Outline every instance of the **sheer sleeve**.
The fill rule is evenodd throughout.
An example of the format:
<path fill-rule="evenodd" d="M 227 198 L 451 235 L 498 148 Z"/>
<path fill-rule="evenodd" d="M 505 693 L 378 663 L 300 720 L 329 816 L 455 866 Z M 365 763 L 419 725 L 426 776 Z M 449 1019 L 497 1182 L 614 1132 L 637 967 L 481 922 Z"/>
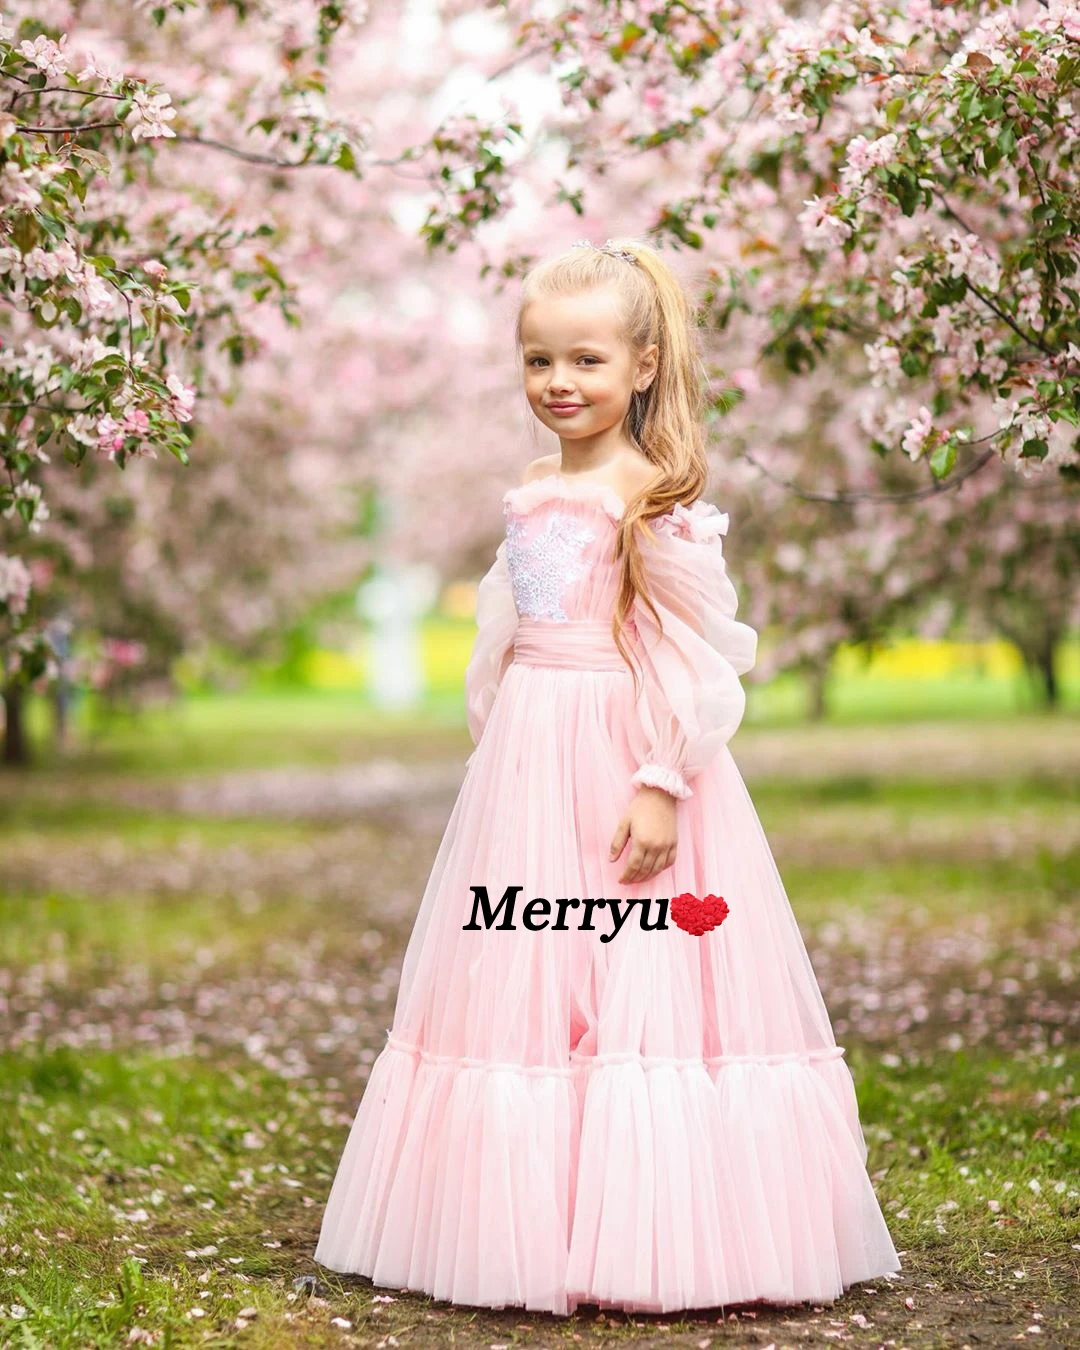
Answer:
<path fill-rule="evenodd" d="M 506 539 L 497 548 L 494 563 L 478 584 L 476 615 L 477 631 L 470 660 L 465 673 L 465 696 L 468 727 L 474 744 L 478 744 L 503 676 L 512 659 L 514 638 L 518 620 L 506 558 Z"/>
<path fill-rule="evenodd" d="M 634 784 L 656 786 L 681 799 L 693 795 L 691 781 L 733 736 L 745 711 L 745 692 L 739 678 L 754 666 L 757 653 L 757 632 L 735 618 L 738 602 L 735 588 L 727 574 L 722 545 L 729 516 L 699 498 L 688 508 L 681 504 L 649 524 L 654 540 L 642 532 L 641 544 L 649 593 L 662 620 L 663 632 L 639 596 L 633 612 L 637 631 L 633 649 L 641 664 L 642 687 L 636 702 L 637 717 L 630 729 L 630 746 L 639 766 L 631 780 Z"/>

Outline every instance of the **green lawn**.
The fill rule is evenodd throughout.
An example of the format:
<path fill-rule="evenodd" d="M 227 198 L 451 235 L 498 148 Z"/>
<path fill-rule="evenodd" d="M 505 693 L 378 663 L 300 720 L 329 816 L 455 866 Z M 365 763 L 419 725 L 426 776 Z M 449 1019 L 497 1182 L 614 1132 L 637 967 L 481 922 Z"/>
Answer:
<path fill-rule="evenodd" d="M 902 1279 L 858 1285 L 833 1307 L 731 1310 L 663 1318 L 584 1312 L 572 1319 L 458 1308 L 321 1271 L 311 1260 L 323 1204 L 368 1068 L 389 1024 L 404 942 L 452 800 L 321 818 L 179 809 L 183 784 L 231 771 L 322 765 L 328 782 L 359 758 L 462 764 L 471 746 L 459 724 L 378 718 L 346 696 L 196 699 L 177 722 L 161 711 L 143 723 L 115 727 L 95 750 L 44 758 L 29 775 L 0 774 L 0 1343 L 16 1346 L 439 1346 L 653 1344 L 979 1346 L 1029 1338 L 1056 1345 L 1076 1344 L 1080 1257 L 1080 1164 L 1076 976 L 1080 958 L 1080 725 L 1074 713 L 998 718 L 986 706 L 961 719 L 840 718 L 831 726 L 750 720 L 732 745 L 766 829 L 856 1081 L 875 1185 L 904 1265 Z"/>
<path fill-rule="evenodd" d="M 411 757 L 453 753 L 465 733 L 461 674 L 469 650 L 459 637 L 453 650 L 452 677 L 446 673 L 447 656 L 433 662 L 432 689 L 414 709 L 398 711 L 377 707 L 362 688 L 316 691 L 262 684 L 229 694 L 197 695 L 147 708 L 137 715 L 106 710 L 94 699 L 78 699 L 73 720 L 78 734 L 71 754 L 61 758 L 51 744 L 51 710 L 44 699 L 32 699 L 28 717 L 37 763 L 45 768 L 64 762 L 88 775 L 127 770 L 156 777 L 181 772 L 283 764 L 337 765 L 384 752 Z M 1047 717 L 1029 680 L 1024 674 L 964 667 L 949 676 L 926 676 L 916 680 L 895 678 L 883 657 L 880 670 L 850 654 L 836 661 L 828 688 L 828 724 L 835 728 L 905 728 L 939 720 L 956 724 L 1043 721 Z M 745 677 L 747 705 L 743 727 L 753 730 L 804 727 L 808 704 L 807 682 L 794 675 L 783 675 L 760 685 Z M 1061 695 L 1057 715 L 1073 725 L 1080 710 L 1080 640 L 1061 643 L 1058 664 Z"/>

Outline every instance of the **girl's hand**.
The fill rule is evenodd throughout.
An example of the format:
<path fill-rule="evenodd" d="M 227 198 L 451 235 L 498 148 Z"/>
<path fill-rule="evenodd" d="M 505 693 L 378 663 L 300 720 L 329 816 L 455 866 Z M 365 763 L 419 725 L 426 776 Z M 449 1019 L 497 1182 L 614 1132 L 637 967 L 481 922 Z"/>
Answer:
<path fill-rule="evenodd" d="M 659 788 L 645 786 L 640 787 L 616 829 L 611 846 L 610 857 L 613 862 L 623 851 L 628 839 L 633 841 L 620 884 L 643 883 L 672 864 L 675 858 L 677 841 L 676 820 L 676 798 Z"/>

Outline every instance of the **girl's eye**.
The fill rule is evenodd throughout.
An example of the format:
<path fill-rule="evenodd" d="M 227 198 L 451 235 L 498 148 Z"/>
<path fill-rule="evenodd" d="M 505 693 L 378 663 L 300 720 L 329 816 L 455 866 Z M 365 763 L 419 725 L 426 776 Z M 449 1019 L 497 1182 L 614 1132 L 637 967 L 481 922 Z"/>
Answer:
<path fill-rule="evenodd" d="M 547 359 L 542 357 L 535 356 L 527 359 L 526 365 L 534 367 L 541 366 L 548 364 Z M 583 362 L 592 365 L 599 364 L 599 358 L 590 355 L 586 355 L 579 358 L 579 362 Z"/>

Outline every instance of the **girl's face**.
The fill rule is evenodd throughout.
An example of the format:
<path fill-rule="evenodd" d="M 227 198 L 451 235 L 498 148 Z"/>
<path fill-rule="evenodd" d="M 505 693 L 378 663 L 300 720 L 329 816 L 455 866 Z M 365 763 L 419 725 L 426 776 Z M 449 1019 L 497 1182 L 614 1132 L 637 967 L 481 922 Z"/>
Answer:
<path fill-rule="evenodd" d="M 654 343 L 637 357 L 623 337 L 619 295 L 612 287 L 601 287 L 578 293 L 536 297 L 525 305 L 520 324 L 526 396 L 536 417 L 564 440 L 585 440 L 623 424 L 633 391 L 647 388 L 655 374 L 657 349 Z"/>

